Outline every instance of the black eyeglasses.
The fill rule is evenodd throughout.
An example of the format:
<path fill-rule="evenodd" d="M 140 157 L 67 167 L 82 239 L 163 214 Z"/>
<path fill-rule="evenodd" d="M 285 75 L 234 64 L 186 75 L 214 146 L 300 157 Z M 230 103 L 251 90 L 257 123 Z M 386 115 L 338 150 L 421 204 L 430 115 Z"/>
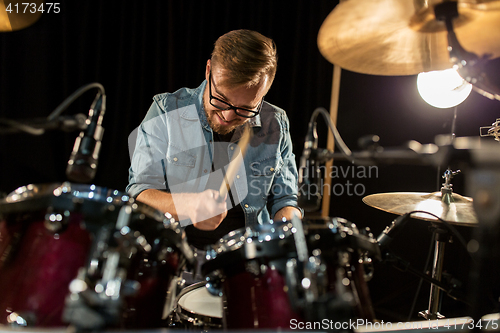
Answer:
<path fill-rule="evenodd" d="M 211 105 L 220 110 L 224 111 L 233 109 L 232 110 L 239 116 L 246 118 L 252 118 L 256 116 L 261 110 L 264 99 L 262 99 L 258 107 L 254 110 L 238 107 L 236 107 L 224 101 L 213 96 L 211 87 L 212 83 L 212 75 L 210 70 L 209 79 L 209 101 Z"/>

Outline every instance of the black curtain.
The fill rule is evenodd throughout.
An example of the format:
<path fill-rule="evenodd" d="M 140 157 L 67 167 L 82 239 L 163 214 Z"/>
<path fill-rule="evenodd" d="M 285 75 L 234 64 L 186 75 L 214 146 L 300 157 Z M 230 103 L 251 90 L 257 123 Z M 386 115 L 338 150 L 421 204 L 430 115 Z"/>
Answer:
<path fill-rule="evenodd" d="M 300 156 L 310 116 L 316 107 L 330 107 L 333 66 L 322 57 L 317 46 L 317 35 L 322 22 L 339 2 L 335 0 L 258 0 L 246 1 L 222 0 L 198 1 L 150 0 L 144 1 L 60 0 L 60 13 L 44 13 L 37 23 L 23 30 L 0 34 L 0 118 L 26 119 L 47 117 L 71 92 L 86 84 L 97 81 L 106 88 L 107 101 L 103 142 L 95 184 L 123 191 L 128 181 L 129 156 L 127 142 L 128 136 L 141 122 L 155 94 L 174 91 L 182 87 L 197 87 L 203 79 L 205 65 L 217 37 L 230 30 L 243 28 L 256 30 L 274 39 L 278 47 L 279 61 L 277 76 L 266 100 L 285 109 L 290 119 L 295 155 Z M 343 70 L 341 81 L 338 127 L 350 149 L 357 150 L 357 138 L 369 134 L 379 134 L 383 146 L 400 145 L 411 139 L 430 144 L 436 135 L 450 132 L 453 110 L 440 110 L 427 105 L 419 96 L 416 87 L 416 76 L 371 76 Z M 18 187 L 32 183 L 65 182 L 65 168 L 77 133 L 52 131 L 40 136 L 17 134 L 0 136 L 0 192 L 8 193 Z M 435 192 L 440 185 L 437 171 L 433 167 L 409 166 L 378 166 L 377 173 L 365 178 L 349 175 L 333 181 L 345 186 L 347 181 L 360 185 L 357 193 L 332 195 L 330 215 L 344 217 L 361 227 L 370 227 L 376 236 L 395 216 L 366 206 L 360 200 L 366 195 L 391 191 L 410 192 Z M 395 321 L 406 319 L 419 279 L 384 265 L 377 265 L 374 280 L 369 283 L 378 318 Z M 478 127 L 490 125 L 498 116 L 499 104 L 473 93 L 458 109 L 457 136 L 478 136 Z M 431 240 L 427 222 L 413 221 L 393 244 L 397 252 L 422 270 Z M 468 258 L 459 244 L 451 244 L 445 258 L 445 269 L 467 281 Z M 65 114 L 87 113 L 97 91 L 89 91 L 69 107 Z M 442 313 L 448 316 L 465 315 L 463 305 L 446 299 Z M 429 285 L 425 283 L 415 310 L 425 310 Z M 326 142 L 327 130 L 325 124 L 319 124 L 320 144 Z M 461 177 L 456 177 L 455 190 L 464 195 Z M 340 167 L 349 167 L 346 162 L 335 162 Z M 467 228 L 462 228 L 466 238 L 471 231 Z"/>

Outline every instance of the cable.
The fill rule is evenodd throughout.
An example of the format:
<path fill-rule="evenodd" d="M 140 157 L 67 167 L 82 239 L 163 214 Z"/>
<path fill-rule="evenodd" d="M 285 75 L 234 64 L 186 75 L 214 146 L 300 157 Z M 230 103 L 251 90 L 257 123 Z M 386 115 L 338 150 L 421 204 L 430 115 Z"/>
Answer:
<path fill-rule="evenodd" d="M 63 111 L 67 109 L 68 106 L 72 103 L 85 92 L 93 88 L 98 88 L 100 91 L 101 95 L 105 95 L 105 91 L 103 86 L 99 83 L 91 83 L 82 87 L 77 90 L 63 101 L 47 118 L 48 121 L 53 120 L 57 118 Z"/>
<path fill-rule="evenodd" d="M 352 153 L 343 140 L 340 134 L 335 126 L 332 121 L 328 112 L 322 107 L 320 107 L 315 109 L 310 119 L 310 123 L 315 123 L 318 115 L 321 114 L 323 115 L 325 121 L 329 127 L 333 134 L 335 138 L 335 142 L 337 146 L 340 150 L 347 158 L 351 163 L 354 163 L 354 159 L 352 157 Z"/>
<path fill-rule="evenodd" d="M 410 215 L 416 213 L 424 213 L 430 215 L 434 217 L 444 224 L 457 238 L 464 247 L 466 250 L 467 248 L 467 244 L 465 240 L 462 236 L 452 225 L 435 214 L 426 211 L 422 211 L 419 210 L 415 211 L 410 212 Z"/>

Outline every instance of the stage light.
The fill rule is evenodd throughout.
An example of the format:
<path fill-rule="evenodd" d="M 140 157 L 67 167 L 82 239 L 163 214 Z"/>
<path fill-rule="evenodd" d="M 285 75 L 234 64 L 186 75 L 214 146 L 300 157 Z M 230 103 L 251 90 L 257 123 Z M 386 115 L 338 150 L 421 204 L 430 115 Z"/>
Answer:
<path fill-rule="evenodd" d="M 438 108 L 451 108 L 463 102 L 469 95 L 472 89 L 472 85 L 462 79 L 455 69 L 450 68 L 446 70 L 427 72 L 418 74 L 417 82 L 417 86 L 420 96 L 429 104 Z"/>

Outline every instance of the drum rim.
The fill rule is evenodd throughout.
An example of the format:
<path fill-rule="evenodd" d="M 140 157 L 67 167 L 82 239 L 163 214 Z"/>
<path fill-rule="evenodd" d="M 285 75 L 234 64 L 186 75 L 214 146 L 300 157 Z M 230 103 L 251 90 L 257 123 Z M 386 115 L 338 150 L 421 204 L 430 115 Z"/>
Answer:
<path fill-rule="evenodd" d="M 99 186 L 92 184 L 83 184 L 67 182 L 62 183 L 47 183 L 31 184 L 19 187 L 7 195 L 5 199 L 0 200 L 0 204 L 5 203 L 15 203 L 47 196 L 73 195 L 74 197 L 81 198 L 74 192 L 91 193 L 98 193 L 99 197 L 103 196 L 101 192 L 107 193 L 105 202 L 111 203 L 108 198 L 112 197 L 114 202 L 117 199 L 121 199 L 121 202 L 125 203 L 129 201 L 130 197 L 125 193 L 111 188 Z M 81 199 L 89 199 L 95 201 L 101 201 L 94 199 L 94 196 L 88 196 Z"/>
<path fill-rule="evenodd" d="M 188 245 L 181 243 L 185 236 L 179 222 L 167 216 L 155 208 L 131 198 L 128 194 L 109 187 L 98 186 L 94 184 L 85 184 L 66 182 L 60 183 L 49 183 L 31 184 L 20 187 L 10 193 L 7 197 L 0 200 L 0 219 L 40 212 L 46 212 L 49 208 L 58 211 L 78 212 L 84 215 L 84 220 L 89 222 L 98 220 L 100 221 L 105 212 L 117 212 L 112 214 L 117 214 L 121 208 L 129 205 L 133 212 L 142 219 L 147 218 L 161 225 L 163 230 L 171 229 L 178 237 L 175 245 L 189 262 L 194 262 L 193 254 Z M 115 222 L 117 217 L 113 217 L 110 223 Z M 96 224 L 96 228 L 102 225 Z"/>
<path fill-rule="evenodd" d="M 166 225 L 170 224 L 175 227 L 178 222 L 172 219 L 168 219 L 165 215 L 156 209 L 143 203 L 137 201 L 129 196 L 128 194 L 109 187 L 98 186 L 93 184 L 83 184 L 67 182 L 61 183 L 49 183 L 31 184 L 19 187 L 7 195 L 7 197 L 0 200 L 0 213 L 9 214 L 21 210 L 25 212 L 40 210 L 39 206 L 43 208 L 53 205 L 55 201 L 71 198 L 71 201 L 89 202 L 93 204 L 101 204 L 104 206 L 112 206 L 119 207 L 127 205 L 132 205 L 134 212 L 144 214 L 150 218 L 163 223 Z M 29 205 L 24 209 L 19 209 L 25 205 Z"/>
<path fill-rule="evenodd" d="M 272 221 L 265 225 L 259 224 L 253 227 L 247 227 L 234 230 L 219 240 L 219 242 L 211 246 L 207 251 L 207 256 L 213 259 L 225 253 L 232 252 L 244 248 L 246 244 L 251 242 L 264 243 L 271 241 L 285 239 L 293 234 L 293 226 L 291 221 L 282 221 L 274 222 Z M 264 229 L 264 225 L 267 229 Z"/>

